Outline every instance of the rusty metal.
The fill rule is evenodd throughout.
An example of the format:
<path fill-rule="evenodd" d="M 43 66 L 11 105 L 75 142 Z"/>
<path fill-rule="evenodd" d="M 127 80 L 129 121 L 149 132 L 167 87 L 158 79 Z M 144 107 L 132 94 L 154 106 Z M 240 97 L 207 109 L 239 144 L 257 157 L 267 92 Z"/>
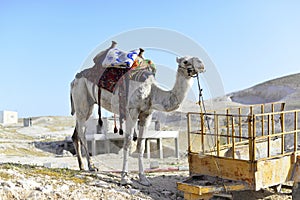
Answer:
<path fill-rule="evenodd" d="M 295 170 L 295 166 L 300 166 L 300 161 L 298 145 L 298 134 L 300 134 L 298 123 L 298 118 L 299 110 L 284 111 L 285 103 L 272 103 L 274 104 L 256 105 L 252 105 L 247 107 L 231 108 L 226 109 L 224 113 L 215 111 L 208 113 L 200 113 L 192 112 L 187 114 L 188 136 L 189 163 L 190 175 L 197 175 L 216 176 L 223 180 L 228 179 L 239 182 L 239 185 L 230 189 L 234 190 L 244 190 L 245 188 L 253 190 L 258 190 L 262 188 L 274 186 L 296 178 L 300 181 L 300 167 Z M 198 186 L 183 183 L 179 183 L 178 190 L 184 190 L 186 199 L 211 196 L 215 192 L 226 191 L 221 188 L 226 186 L 213 185 L 209 188 L 204 186 Z M 191 121 L 195 116 L 199 116 L 200 130 L 191 129 L 195 125 Z M 286 137 L 292 138 L 293 147 L 289 149 L 285 149 Z M 287 127 L 286 120 L 290 120 L 293 116 L 293 127 Z M 206 147 L 209 138 L 214 141 L 213 146 Z M 206 120 L 209 115 L 212 125 L 210 126 Z M 275 119 L 279 119 L 280 126 L 275 127 L 276 125 Z M 197 190 L 202 193 L 192 193 Z M 196 145 L 201 148 L 192 148 Z M 196 137 L 190 137 L 193 135 L 199 135 Z M 195 149 L 201 150 L 199 153 Z"/>

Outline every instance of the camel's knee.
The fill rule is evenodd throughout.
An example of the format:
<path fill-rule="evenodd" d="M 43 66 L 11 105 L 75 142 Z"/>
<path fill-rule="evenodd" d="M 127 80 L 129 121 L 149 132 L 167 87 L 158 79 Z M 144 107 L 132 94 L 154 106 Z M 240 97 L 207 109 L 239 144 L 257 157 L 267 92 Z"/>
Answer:
<path fill-rule="evenodd" d="M 124 141 L 123 145 L 124 149 L 128 149 L 131 145 L 132 141 L 132 137 L 133 139 L 132 135 L 125 135 Z"/>
<path fill-rule="evenodd" d="M 137 143 L 137 151 L 140 153 L 144 153 L 145 147 L 145 139 L 141 138 L 138 138 Z"/>

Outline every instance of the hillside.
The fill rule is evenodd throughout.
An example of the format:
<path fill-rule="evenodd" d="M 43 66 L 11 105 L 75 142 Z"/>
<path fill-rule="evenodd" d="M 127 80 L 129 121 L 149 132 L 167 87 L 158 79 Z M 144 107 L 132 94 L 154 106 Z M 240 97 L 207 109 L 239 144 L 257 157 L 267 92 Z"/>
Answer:
<path fill-rule="evenodd" d="M 231 93 L 226 96 L 229 101 L 237 103 L 246 104 L 258 104 L 276 102 L 281 101 L 286 102 L 286 109 L 300 109 L 300 73 L 294 74 L 278 78 L 261 83 L 247 89 Z"/>

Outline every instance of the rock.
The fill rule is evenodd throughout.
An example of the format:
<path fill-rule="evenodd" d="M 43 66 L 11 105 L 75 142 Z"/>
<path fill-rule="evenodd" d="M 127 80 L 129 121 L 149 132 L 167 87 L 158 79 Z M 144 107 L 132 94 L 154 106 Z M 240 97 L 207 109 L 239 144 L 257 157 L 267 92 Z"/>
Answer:
<path fill-rule="evenodd" d="M 162 191 L 161 193 L 165 195 L 169 195 L 173 193 L 170 191 Z"/>
<path fill-rule="evenodd" d="M 131 195 L 135 195 L 140 192 L 139 190 L 135 189 L 129 189 Z"/>
<path fill-rule="evenodd" d="M 36 191 L 32 191 L 26 198 L 28 200 L 30 200 L 43 199 L 43 195 L 41 191 L 34 190 Z"/>
<path fill-rule="evenodd" d="M 1 186 L 5 188 L 12 188 L 12 190 L 15 186 L 15 184 L 10 181 L 3 181 L 5 182 L 1 182 Z"/>
<path fill-rule="evenodd" d="M 62 152 L 62 156 L 65 157 L 73 157 L 73 154 L 70 152 L 66 150 L 63 150 Z"/>
<path fill-rule="evenodd" d="M 159 168 L 159 162 L 157 161 L 151 161 L 150 164 L 150 168 L 153 169 Z"/>
<path fill-rule="evenodd" d="M 98 187 L 109 188 L 111 188 L 107 182 L 99 180 L 93 182 L 91 182 L 90 185 Z"/>
<path fill-rule="evenodd" d="M 44 163 L 43 166 L 49 168 L 53 167 L 52 166 L 52 163 L 50 162 L 46 162 L 48 163 Z"/>
<path fill-rule="evenodd" d="M 47 185 L 43 187 L 41 191 L 44 193 L 48 193 L 47 194 L 53 191 L 53 186 L 51 185 Z"/>

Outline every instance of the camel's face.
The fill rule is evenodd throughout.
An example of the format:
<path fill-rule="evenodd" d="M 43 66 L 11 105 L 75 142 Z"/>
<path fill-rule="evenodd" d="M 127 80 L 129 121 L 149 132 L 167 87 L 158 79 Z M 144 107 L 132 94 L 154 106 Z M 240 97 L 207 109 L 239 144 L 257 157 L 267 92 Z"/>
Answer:
<path fill-rule="evenodd" d="M 199 73 L 201 73 L 205 71 L 204 69 L 204 65 L 202 61 L 199 58 L 195 57 L 186 56 L 179 58 L 177 56 L 177 61 L 179 68 L 184 74 L 185 76 L 192 77 Z"/>

